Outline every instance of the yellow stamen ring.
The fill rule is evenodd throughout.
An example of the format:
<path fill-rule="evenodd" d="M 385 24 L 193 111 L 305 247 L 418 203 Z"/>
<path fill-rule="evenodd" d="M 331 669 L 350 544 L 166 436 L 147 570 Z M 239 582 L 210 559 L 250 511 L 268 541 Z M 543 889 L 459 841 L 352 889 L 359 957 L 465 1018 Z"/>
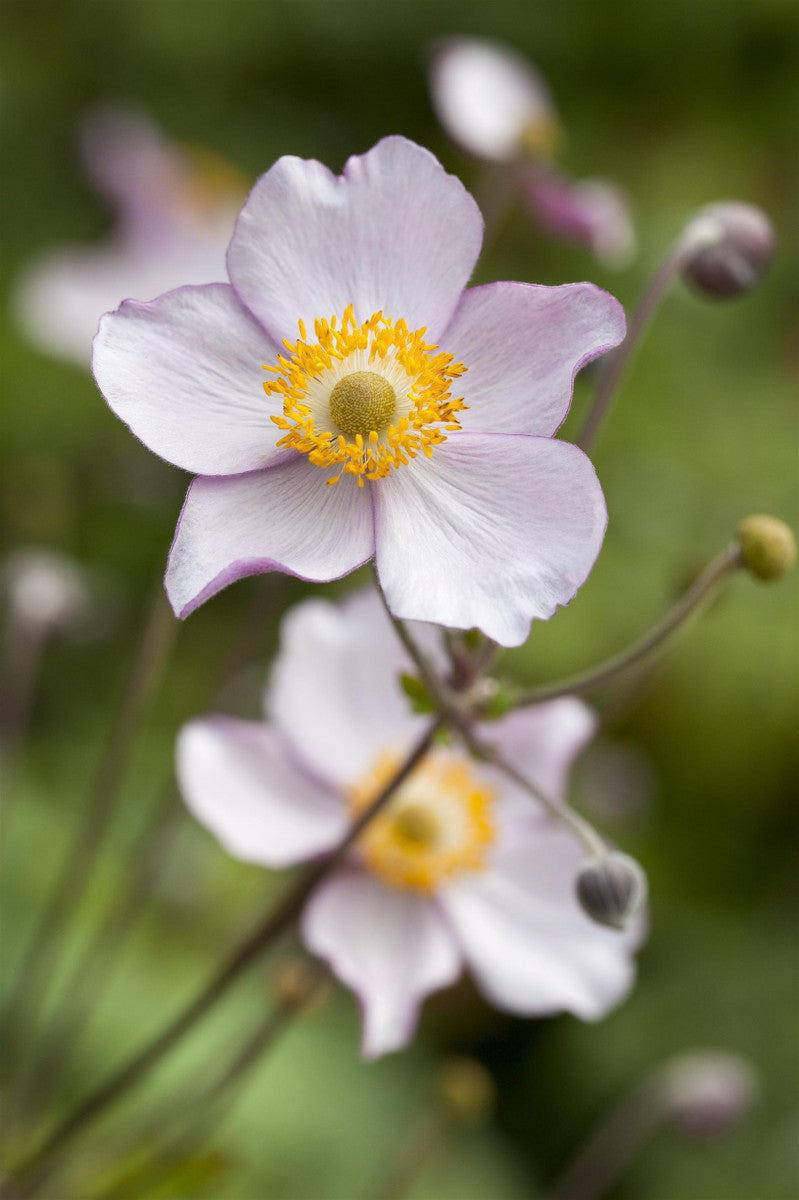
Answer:
<path fill-rule="evenodd" d="M 305 453 L 313 464 L 326 468 L 342 468 L 326 482 L 334 485 L 344 474 L 355 475 L 361 487 L 366 479 L 377 480 L 421 453 L 430 457 L 435 446 L 446 440 L 446 435 L 461 428 L 456 414 L 467 407 L 462 398 L 451 398 L 450 387 L 467 369 L 424 339 L 425 328 L 411 332 L 403 319 L 395 321 L 378 312 L 360 324 L 355 323 L 352 304 L 348 306 L 339 322 L 336 316 L 314 321 L 315 342 L 309 342 L 304 322 L 299 322 L 300 338 L 294 343 L 284 341 L 288 356 L 280 355 L 276 365 L 264 365 L 276 377 L 263 383 L 266 394 L 282 397 L 284 414 L 270 418 L 284 433 L 276 445 Z"/>
<path fill-rule="evenodd" d="M 358 847 L 366 867 L 391 887 L 431 893 L 441 884 L 463 872 L 481 870 L 484 866 L 488 849 L 495 839 L 495 828 L 492 816 L 495 797 L 491 789 L 476 775 L 470 762 L 448 751 L 436 750 L 430 753 L 380 814 L 371 821 L 359 839 Z M 368 774 L 350 793 L 350 805 L 354 815 L 364 811 L 401 765 L 400 755 L 384 754 Z"/>

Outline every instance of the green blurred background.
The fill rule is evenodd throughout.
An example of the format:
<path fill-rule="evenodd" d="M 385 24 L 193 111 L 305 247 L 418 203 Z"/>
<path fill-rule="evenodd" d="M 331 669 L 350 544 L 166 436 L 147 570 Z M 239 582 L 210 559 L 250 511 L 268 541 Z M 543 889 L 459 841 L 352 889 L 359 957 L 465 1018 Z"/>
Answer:
<path fill-rule="evenodd" d="M 713 304 L 676 285 L 629 374 L 594 456 L 607 496 L 611 523 L 598 567 L 576 600 L 504 661 L 520 679 L 542 681 L 595 662 L 645 629 L 749 512 L 770 512 L 796 524 L 799 259 L 799 13 L 794 0 L 612 0 L 496 1 L 469 8 L 453 0 L 383 5 L 327 0 L 3 0 L 0 51 L 0 137 L 3 171 L 3 297 L 30 256 L 58 243 L 96 241 L 108 232 L 110 216 L 88 187 L 74 156 L 74 123 L 97 101 L 130 101 L 149 112 L 170 138 L 205 145 L 253 179 L 283 153 L 317 157 L 336 169 L 385 133 L 401 132 L 428 146 L 472 187 L 482 171 L 449 145 L 430 112 L 423 53 L 430 38 L 461 31 L 506 40 L 531 57 L 551 83 L 568 134 L 563 163 L 576 175 L 607 175 L 626 187 L 635 205 L 641 252 L 632 269 L 612 275 L 581 250 L 545 242 L 519 211 L 510 215 L 479 268 L 478 281 L 507 278 L 553 283 L 590 277 L 629 304 L 688 214 L 705 201 L 735 197 L 761 205 L 777 224 L 782 249 L 763 287 L 740 301 Z M 418 1179 L 415 1197 L 494 1200 L 537 1194 L 600 1115 L 667 1055 L 696 1046 L 719 1045 L 748 1055 L 762 1076 L 763 1100 L 752 1119 L 725 1142 L 702 1148 L 663 1130 L 637 1156 L 612 1195 L 620 1200 L 788 1200 L 799 1192 L 799 964 L 796 951 L 799 853 L 796 578 L 768 589 L 741 577 L 653 672 L 595 700 L 606 713 L 604 736 L 580 766 L 576 788 L 587 812 L 646 866 L 652 886 L 652 929 L 633 997 L 599 1027 L 565 1017 L 538 1023 L 510 1020 L 483 1007 L 467 983 L 429 1003 L 413 1050 L 369 1066 L 359 1062 L 356 1005 L 343 993 L 292 1029 L 248 1086 L 201 1163 L 154 1195 L 283 1200 L 341 1200 L 360 1194 L 425 1101 L 438 1055 L 453 1050 L 475 1054 L 495 1072 L 501 1098 L 490 1129 L 451 1139 Z M 3 880 L 4 986 L 8 986 L 69 839 L 95 767 L 147 600 L 164 563 L 186 478 L 145 451 L 108 412 L 87 373 L 34 352 L 7 317 L 0 325 L 2 373 L 0 519 L 3 552 L 30 543 L 62 548 L 100 573 L 113 615 L 102 638 L 54 647 L 46 659 L 21 770 Z M 166 868 L 52 1105 L 67 1105 L 162 1024 L 282 880 L 229 859 L 187 816 L 179 821 Z M 240 583 L 205 606 L 181 629 L 171 668 L 139 740 L 108 846 L 70 946 L 73 956 L 90 937 L 169 775 L 174 734 L 182 720 L 205 705 L 210 684 L 258 593 L 270 614 L 252 635 L 253 665 L 227 691 L 228 708 L 252 713 L 275 632 L 275 616 L 303 591 L 295 581 Z M 256 971 L 124 1112 L 134 1112 L 155 1091 L 177 1096 L 186 1067 L 230 1048 L 269 1000 L 264 973 Z M 123 1124 L 112 1120 L 82 1141 L 71 1189 L 87 1196 Z M 589 381 L 579 381 L 574 416 L 584 411 Z"/>

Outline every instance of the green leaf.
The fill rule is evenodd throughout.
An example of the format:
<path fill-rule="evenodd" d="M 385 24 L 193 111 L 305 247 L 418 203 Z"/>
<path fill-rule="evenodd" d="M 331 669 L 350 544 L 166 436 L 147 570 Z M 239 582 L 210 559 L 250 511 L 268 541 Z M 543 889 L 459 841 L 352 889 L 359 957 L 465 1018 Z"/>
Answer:
<path fill-rule="evenodd" d="M 404 692 L 409 699 L 414 712 L 421 714 L 436 712 L 436 706 L 427 688 L 421 679 L 411 673 L 401 673 L 400 678 L 400 683 Z"/>

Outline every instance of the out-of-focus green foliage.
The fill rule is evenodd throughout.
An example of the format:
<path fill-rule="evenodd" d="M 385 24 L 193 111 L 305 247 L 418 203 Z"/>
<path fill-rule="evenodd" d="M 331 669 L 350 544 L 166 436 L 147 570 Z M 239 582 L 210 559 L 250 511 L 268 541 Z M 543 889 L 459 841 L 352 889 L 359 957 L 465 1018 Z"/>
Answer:
<path fill-rule="evenodd" d="M 28 257 L 50 245 L 101 238 L 110 220 L 76 167 L 74 124 L 88 105 L 111 98 L 143 106 L 171 136 L 210 147 L 253 178 L 283 152 L 317 157 L 334 167 L 384 134 L 400 131 L 429 146 L 472 187 L 484 184 L 480 169 L 447 144 L 429 111 L 423 66 L 425 45 L 436 35 L 469 32 L 508 40 L 530 55 L 550 81 L 567 127 L 566 165 L 577 174 L 603 174 L 624 184 L 635 203 L 642 252 L 634 269 L 612 276 L 580 250 L 545 243 L 518 211 L 511 214 L 478 269 L 478 279 L 597 280 L 628 304 L 688 215 L 701 203 L 734 196 L 763 206 L 777 224 L 782 249 L 771 275 L 751 297 L 713 305 L 676 286 L 628 375 L 594 456 L 611 512 L 606 544 L 595 572 L 576 600 L 502 664 L 530 684 L 597 662 L 644 629 L 750 512 L 771 512 L 796 525 L 799 292 L 799 13 L 793 0 L 657 0 L 653 3 L 501 0 L 469 8 L 452 0 L 386 5 L 329 0 L 5 0 L 0 58 L 0 142 L 3 170 L 3 300 Z M 468 984 L 431 1001 L 415 1048 L 372 1066 L 358 1061 L 356 1007 L 346 995 L 297 1024 L 253 1078 L 222 1130 L 162 1195 L 335 1200 L 361 1193 L 427 1098 L 436 1052 L 476 1052 L 497 1074 L 501 1105 L 491 1132 L 453 1137 L 418 1182 L 417 1197 L 521 1198 L 552 1175 L 600 1113 L 666 1055 L 697 1045 L 721 1045 L 749 1055 L 763 1077 L 763 1102 L 752 1123 L 724 1144 L 698 1149 L 663 1131 L 637 1157 L 616 1195 L 633 1200 L 788 1200 L 799 1191 L 799 1157 L 789 1147 L 799 1125 L 796 951 L 799 808 L 790 788 L 797 778 L 797 579 L 767 589 L 740 577 L 670 655 L 644 676 L 603 696 L 607 743 L 589 752 L 578 776 L 583 805 L 650 873 L 653 922 L 636 992 L 599 1027 L 566 1018 L 536 1023 L 507 1020 L 481 1006 Z M 7 310 L 1 324 L 0 517 L 3 545 L 52 544 L 107 572 L 117 600 L 107 640 L 58 647 L 47 657 L 4 856 L 4 983 L 8 982 L 75 824 L 135 635 L 136 615 L 164 561 L 186 479 L 148 454 L 108 412 L 87 373 L 38 355 L 20 339 Z M 185 817 L 159 889 L 54 1101 L 65 1106 L 161 1025 L 281 881 L 228 858 Z M 136 751 L 108 852 L 81 918 L 72 953 L 89 937 L 169 770 L 174 730 L 204 699 L 256 587 L 250 580 L 208 603 L 182 629 L 174 663 Z M 269 994 L 256 974 L 123 1110 L 143 1113 L 146 1099 L 177 1088 L 188 1064 L 211 1064 L 255 1022 Z M 70 1185 L 82 1195 L 109 1165 L 121 1124 L 110 1122 L 82 1144 Z M 257 663 L 227 698 L 232 709 L 254 711 L 274 621 L 259 635 Z M 303 591 L 284 579 L 270 593 L 279 611 Z M 565 434 L 575 430 L 591 386 L 583 377 Z"/>

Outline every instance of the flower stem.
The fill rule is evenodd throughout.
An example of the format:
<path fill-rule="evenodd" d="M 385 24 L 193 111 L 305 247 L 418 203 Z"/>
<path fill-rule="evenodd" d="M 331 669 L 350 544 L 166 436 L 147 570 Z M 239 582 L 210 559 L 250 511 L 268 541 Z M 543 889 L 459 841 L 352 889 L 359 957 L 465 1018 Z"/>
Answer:
<path fill-rule="evenodd" d="M 131 931 L 143 913 L 146 900 L 166 864 L 177 830 L 182 807 L 174 784 L 170 781 L 160 791 L 149 813 L 127 865 L 127 870 L 96 933 L 80 956 L 60 992 L 61 1001 L 50 1020 L 25 1076 L 21 1076 L 9 1104 L 18 1123 L 35 1110 L 44 1096 L 52 1096 L 59 1076 L 105 988 L 112 977 Z M 208 701 L 213 704 L 252 654 L 253 646 L 258 644 L 260 631 L 267 623 L 280 596 L 280 589 L 270 576 L 258 580 L 221 669 L 209 688 Z"/>
<path fill-rule="evenodd" d="M 585 692 L 605 684 L 618 675 L 662 650 L 674 635 L 681 630 L 709 599 L 722 583 L 742 567 L 739 544 L 735 542 L 712 561 L 686 592 L 649 632 L 626 649 L 592 668 L 557 681 L 525 690 L 516 698 L 515 707 L 533 705 L 565 695 Z"/>
<path fill-rule="evenodd" d="M 168 607 L 160 583 L 147 614 L 129 675 L 93 783 L 78 831 L 57 878 L 56 883 L 19 971 L 4 1017 L 6 1044 L 19 1043 L 35 1021 L 55 967 L 63 933 L 76 912 L 85 894 L 115 808 L 134 741 L 147 705 L 161 678 L 178 626 Z"/>
<path fill-rule="evenodd" d="M 125 1094 L 205 1015 L 254 961 L 292 926 L 315 888 L 343 859 L 365 828 L 423 759 L 444 722 L 440 716 L 433 720 L 399 769 L 372 804 L 364 811 L 332 853 L 309 866 L 274 909 L 219 967 L 196 996 L 171 1023 L 71 1112 L 47 1139 L 8 1176 L 0 1195 L 20 1200 L 33 1195 L 49 1176 L 61 1153 L 77 1134 Z"/>
<path fill-rule="evenodd" d="M 170 1101 L 163 1114 L 164 1121 L 179 1111 L 180 1129 L 162 1146 L 131 1170 L 126 1171 L 112 1186 L 96 1195 L 95 1200 L 127 1200 L 132 1195 L 141 1195 L 157 1183 L 163 1183 L 170 1173 L 193 1148 L 206 1142 L 223 1121 L 249 1075 L 276 1043 L 295 1017 L 313 1005 L 327 977 L 327 972 L 319 970 L 313 987 L 303 1005 L 279 1002 L 266 1018 L 260 1020 L 219 1074 L 205 1087 L 194 1091 L 178 1103 Z M 163 1127 L 151 1121 L 143 1136 L 148 1140 Z"/>
<path fill-rule="evenodd" d="M 548 1200 L 600 1200 L 617 1184 L 632 1156 L 663 1118 L 663 1107 L 650 1081 L 646 1081 L 626 1096 L 601 1119 L 596 1128 L 565 1169 L 547 1196 Z"/>
<path fill-rule="evenodd" d="M 667 255 L 652 277 L 631 318 L 624 341 L 605 357 L 600 368 L 597 385 L 585 423 L 575 443 L 586 451 L 590 450 L 609 411 L 618 385 L 628 363 L 642 336 L 665 294 L 668 287 L 683 265 L 686 248 L 681 238 Z"/>
<path fill-rule="evenodd" d="M 441 1145 L 449 1123 L 449 1116 L 437 1106 L 431 1105 L 419 1114 L 410 1131 L 406 1134 L 381 1180 L 367 1194 L 369 1200 L 404 1200 L 416 1181 L 419 1172 L 433 1156 Z"/>

